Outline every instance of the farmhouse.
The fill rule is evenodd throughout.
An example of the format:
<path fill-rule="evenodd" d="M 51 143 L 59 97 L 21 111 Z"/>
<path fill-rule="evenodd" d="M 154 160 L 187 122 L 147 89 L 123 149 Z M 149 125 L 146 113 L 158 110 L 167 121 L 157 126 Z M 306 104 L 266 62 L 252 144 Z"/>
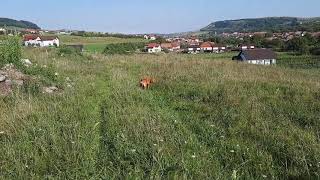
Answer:
<path fill-rule="evenodd" d="M 256 49 L 252 50 L 243 50 L 239 53 L 240 54 L 232 59 L 235 60 L 246 62 L 250 64 L 270 65 L 275 64 L 276 64 L 276 60 L 277 56 L 276 53 L 269 49 Z"/>
<path fill-rule="evenodd" d="M 223 52 L 227 49 L 226 48 L 224 45 L 216 44 L 213 42 L 205 42 L 201 44 L 200 47 L 201 51 L 204 52 L 214 52 L 216 53 Z"/>
<path fill-rule="evenodd" d="M 180 43 L 176 42 L 171 42 L 173 43 L 162 43 L 161 46 L 162 50 L 166 49 L 167 50 L 172 51 L 176 51 L 180 50 Z"/>
<path fill-rule="evenodd" d="M 162 51 L 161 45 L 156 43 L 151 43 L 147 45 L 146 48 L 148 53 L 157 53 Z"/>
<path fill-rule="evenodd" d="M 242 50 L 255 49 L 255 46 L 253 45 L 241 45 L 238 47 Z"/>
<path fill-rule="evenodd" d="M 24 45 L 27 46 L 34 46 L 45 47 L 54 46 L 59 47 L 60 43 L 59 38 L 56 36 L 50 36 L 32 35 L 25 35 L 24 38 Z"/>
<path fill-rule="evenodd" d="M 200 47 L 201 51 L 206 52 L 212 52 L 214 47 L 214 43 L 210 42 L 205 42 L 201 44 Z"/>
<path fill-rule="evenodd" d="M 187 52 L 190 53 L 194 54 L 195 53 L 199 53 L 201 51 L 201 47 L 198 45 L 189 45 L 187 49 Z"/>

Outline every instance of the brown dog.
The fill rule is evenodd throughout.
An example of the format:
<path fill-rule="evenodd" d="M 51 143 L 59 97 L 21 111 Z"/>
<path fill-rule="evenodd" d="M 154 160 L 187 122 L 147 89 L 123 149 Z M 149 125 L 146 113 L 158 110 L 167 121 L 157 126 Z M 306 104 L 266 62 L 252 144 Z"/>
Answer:
<path fill-rule="evenodd" d="M 151 84 L 155 83 L 155 80 L 153 78 L 147 77 L 140 80 L 140 87 L 143 89 L 148 89 L 151 85 Z"/>

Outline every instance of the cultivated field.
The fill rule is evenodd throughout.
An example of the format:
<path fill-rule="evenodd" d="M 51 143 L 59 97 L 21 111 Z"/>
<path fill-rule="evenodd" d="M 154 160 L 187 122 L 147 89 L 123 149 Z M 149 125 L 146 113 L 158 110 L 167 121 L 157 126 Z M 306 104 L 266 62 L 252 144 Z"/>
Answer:
<path fill-rule="evenodd" d="M 61 35 L 63 36 L 59 36 L 60 40 L 64 43 L 62 44 L 82 44 L 85 46 L 85 50 L 92 53 L 101 53 L 104 49 L 107 44 L 127 43 L 131 43 L 146 42 L 144 39 L 140 38 L 126 38 L 106 37 L 89 37 L 71 36 L 67 36 Z"/>
<path fill-rule="evenodd" d="M 24 57 L 40 65 L 52 65 L 59 74 L 58 86 L 64 91 L 51 95 L 36 93 L 31 90 L 18 90 L 10 97 L 0 98 L 0 179 L 82 179 L 160 179 L 164 178 L 177 179 L 257 179 L 320 178 L 320 69 L 292 69 L 285 66 L 273 66 L 269 67 L 250 65 L 230 61 L 234 54 L 214 55 L 187 55 L 171 54 L 149 55 L 107 55 L 93 54 L 58 56 L 55 49 L 24 49 Z M 145 76 L 155 77 L 156 82 L 150 90 L 144 91 L 139 88 L 138 81 Z M 71 40 L 66 43 L 92 43 L 87 40 Z M 67 77 L 74 83 L 74 87 L 67 87 L 65 81 Z"/>

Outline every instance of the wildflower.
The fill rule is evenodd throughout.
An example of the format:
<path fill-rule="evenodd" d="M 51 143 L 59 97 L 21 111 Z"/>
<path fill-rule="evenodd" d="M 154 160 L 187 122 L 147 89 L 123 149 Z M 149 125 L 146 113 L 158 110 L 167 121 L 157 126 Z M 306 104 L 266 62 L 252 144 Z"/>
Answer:
<path fill-rule="evenodd" d="M 266 175 L 262 175 L 263 178 L 267 178 L 267 176 Z"/>
<path fill-rule="evenodd" d="M 236 151 L 232 150 L 229 152 L 233 153 Z"/>
<path fill-rule="evenodd" d="M 210 127 L 216 127 L 214 125 L 210 125 Z"/>
<path fill-rule="evenodd" d="M 220 138 L 225 138 L 225 136 L 220 136 Z"/>
<path fill-rule="evenodd" d="M 4 134 L 5 132 L 4 131 L 0 131 L 0 134 Z"/>
<path fill-rule="evenodd" d="M 160 142 L 164 142 L 164 140 L 162 139 L 160 139 Z"/>
<path fill-rule="evenodd" d="M 56 76 L 58 76 L 60 74 L 56 72 L 55 75 Z"/>
<path fill-rule="evenodd" d="M 155 146 L 157 146 L 157 144 L 152 144 Z"/>
<path fill-rule="evenodd" d="M 187 141 L 185 141 L 185 144 L 187 144 Z"/>
<path fill-rule="evenodd" d="M 70 143 L 75 144 L 75 142 L 73 141 Z"/>
<path fill-rule="evenodd" d="M 196 155 L 195 154 L 190 157 L 195 158 L 196 158 Z"/>

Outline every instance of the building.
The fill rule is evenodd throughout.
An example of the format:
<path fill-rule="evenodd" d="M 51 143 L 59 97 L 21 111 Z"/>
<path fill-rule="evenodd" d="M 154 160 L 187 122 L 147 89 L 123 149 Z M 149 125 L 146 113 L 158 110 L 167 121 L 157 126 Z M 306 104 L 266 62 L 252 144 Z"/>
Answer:
<path fill-rule="evenodd" d="M 256 49 L 255 48 L 255 46 L 253 45 L 241 45 L 238 47 L 242 50 Z"/>
<path fill-rule="evenodd" d="M 161 47 L 163 51 L 164 50 L 173 51 L 173 47 L 172 43 L 161 43 Z"/>
<path fill-rule="evenodd" d="M 26 46 L 30 46 L 47 47 L 54 46 L 59 47 L 60 45 L 60 41 L 58 37 L 56 36 L 47 36 L 35 35 L 31 35 L 29 34 L 24 36 L 24 45 Z"/>
<path fill-rule="evenodd" d="M 205 42 L 201 44 L 200 47 L 201 51 L 206 52 L 213 52 L 214 44 L 215 43 L 209 42 Z"/>
<path fill-rule="evenodd" d="M 179 51 L 181 48 L 181 46 L 179 42 L 172 42 L 171 45 L 172 43 L 172 47 L 173 51 Z"/>
<path fill-rule="evenodd" d="M 144 35 L 144 39 L 151 40 L 152 41 L 157 39 L 158 38 L 154 35 Z"/>
<path fill-rule="evenodd" d="M 200 53 L 201 49 L 199 45 L 189 45 L 187 49 L 187 52 L 190 53 L 194 54 L 199 53 Z"/>
<path fill-rule="evenodd" d="M 161 45 L 157 43 L 151 43 L 147 45 L 146 48 L 148 53 L 158 53 L 162 51 Z"/>
<path fill-rule="evenodd" d="M 253 64 L 268 65 L 276 64 L 276 62 L 277 56 L 275 52 L 269 49 L 255 49 L 251 50 L 243 50 L 239 53 L 240 54 L 232 59 L 235 60 L 236 60 L 249 63 L 249 64 Z"/>

